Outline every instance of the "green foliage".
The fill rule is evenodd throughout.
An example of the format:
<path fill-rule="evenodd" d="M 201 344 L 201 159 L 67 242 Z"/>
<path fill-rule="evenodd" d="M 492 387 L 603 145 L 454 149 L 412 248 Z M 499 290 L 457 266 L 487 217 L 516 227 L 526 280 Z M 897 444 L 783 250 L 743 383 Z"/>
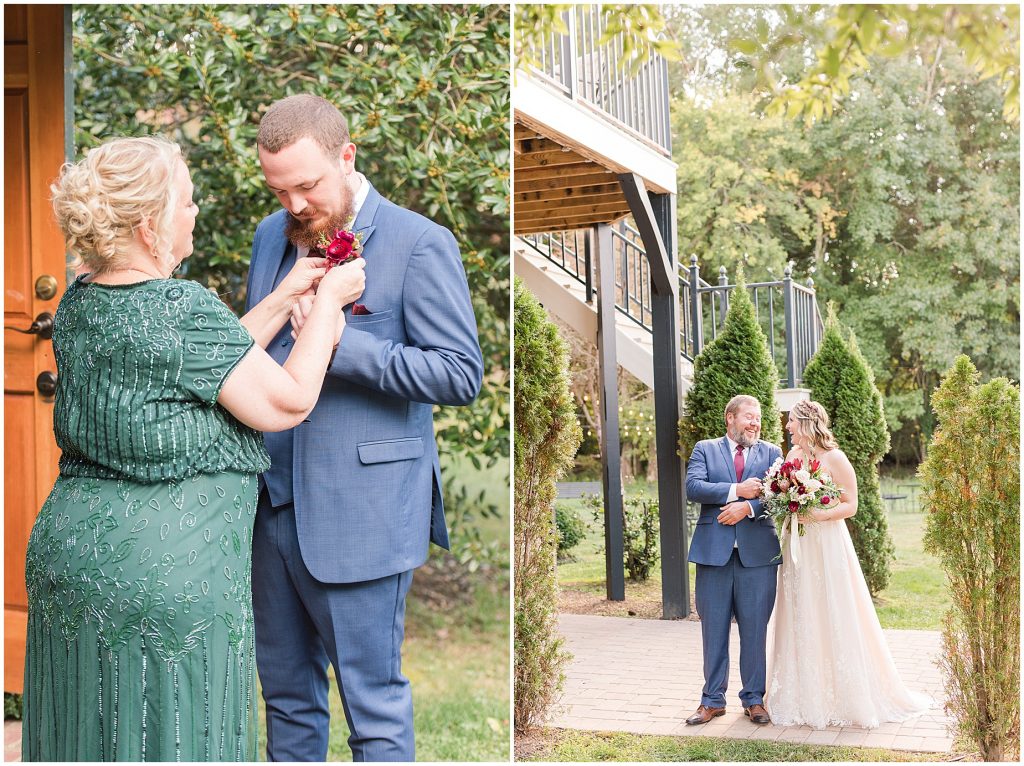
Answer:
<path fill-rule="evenodd" d="M 685 411 L 679 425 L 681 454 L 687 458 L 698 441 L 718 437 L 725 433 L 724 409 L 730 399 L 739 394 L 747 394 L 759 400 L 762 412 L 762 439 L 775 444 L 781 443 L 782 435 L 780 416 L 775 399 L 775 390 L 779 383 L 778 373 L 769 352 L 766 338 L 757 321 L 741 269 L 735 289 L 730 292 L 730 303 L 723 329 L 716 339 L 707 344 L 695 360 L 693 383 L 686 396 Z"/>
<path fill-rule="evenodd" d="M 558 537 L 554 521 L 555 480 L 571 467 L 581 436 L 568 380 L 568 350 L 541 306 L 518 279 L 514 288 L 515 399 L 514 410 L 516 435 L 514 443 L 514 465 L 515 649 L 514 720 L 516 732 L 524 732 L 542 720 L 560 688 L 563 680 L 561 669 L 568 658 L 556 629 L 557 585 L 555 573 Z"/>
<path fill-rule="evenodd" d="M 948 710 L 957 719 L 960 731 L 978 746 L 985 761 L 1018 760 L 1020 728 L 1020 405 L 1019 388 L 1000 378 L 978 386 L 979 374 L 967 356 L 960 356 L 937 391 L 932 402 L 939 421 L 927 459 L 920 469 L 924 502 L 929 514 L 925 538 L 926 549 L 938 555 L 951 585 L 953 605 L 946 617 L 943 633 L 944 654 L 939 662 L 947 681 Z"/>
<path fill-rule="evenodd" d="M 829 414 L 833 432 L 840 447 L 850 460 L 857 478 L 858 492 L 857 513 L 846 521 L 871 595 L 876 595 L 885 589 L 889 582 L 895 550 L 888 529 L 886 513 L 881 494 L 878 465 L 889 449 L 889 435 L 886 425 L 881 394 L 875 386 L 873 373 L 857 346 L 855 337 L 840 325 L 834 311 L 830 311 L 819 351 L 809 360 L 804 373 L 804 386 L 811 389 L 811 398 L 821 404 Z"/>
<path fill-rule="evenodd" d="M 21 694 L 15 694 L 4 692 L 4 719 L 10 719 L 21 720 L 23 716 L 23 699 Z"/>
<path fill-rule="evenodd" d="M 795 253 L 822 254 L 827 243 L 836 237 L 836 219 L 840 216 L 821 181 L 803 177 L 793 159 L 804 151 L 801 135 L 783 118 L 753 117 L 757 102 L 750 96 L 728 94 L 715 101 L 712 109 L 679 99 L 673 109 L 674 158 L 678 164 L 677 178 L 681 192 L 677 205 L 679 252 L 685 262 L 690 254 L 697 254 L 704 274 L 714 273 L 724 265 L 729 271 L 742 262 L 748 272 L 772 275 L 778 280 Z"/>
<path fill-rule="evenodd" d="M 1019 336 L 1020 292 L 1019 128 L 1000 119 L 1002 96 L 995 80 L 979 81 L 948 44 L 944 55 L 914 47 L 898 58 L 880 59 L 858 77 L 833 118 L 810 127 L 763 114 L 765 100 L 757 92 L 748 67 L 723 49 L 725 39 L 754 36 L 758 28 L 775 24 L 771 7 L 720 7 L 673 9 L 669 20 L 694 66 L 675 69 L 680 89 L 673 100 L 674 147 L 679 169 L 678 225 L 681 255 L 698 254 L 705 275 L 723 264 L 731 271 L 740 258 L 759 274 L 778 275 L 788 261 L 796 273 L 813 276 L 820 305 L 833 300 L 876 375 L 893 441 L 890 458 L 916 465 L 922 459 L 934 424 L 929 397 L 958 354 L 969 353 L 985 376 L 1020 377 Z M 781 63 L 779 76 L 790 79 L 803 63 Z M 693 62 L 725 59 L 721 68 Z"/>
<path fill-rule="evenodd" d="M 257 222 L 280 207 L 263 182 L 254 143 L 261 113 L 276 99 L 305 91 L 330 99 L 346 116 L 358 151 L 357 166 L 383 195 L 450 228 L 459 242 L 479 328 L 486 375 L 482 393 L 470 407 L 439 410 L 438 435 L 441 453 L 460 453 L 489 464 L 508 455 L 509 169 L 509 9 L 499 5 L 89 5 L 73 9 L 76 150 L 78 154 L 112 136 L 162 133 L 180 143 L 192 172 L 200 211 L 195 232 L 196 253 L 182 265 L 183 274 L 216 290 L 240 312 L 253 235 Z M 455 530 L 471 542 L 477 518 L 494 510 L 463 496 L 458 481 L 446 485 Z"/>
<path fill-rule="evenodd" d="M 657 54 L 668 60 L 678 60 L 680 56 L 677 43 L 665 37 L 664 32 L 666 25 L 659 6 L 651 4 L 610 4 L 600 6 L 603 32 L 596 44 L 603 45 L 618 36 L 622 44 L 622 55 L 617 64 L 620 70 L 628 69 L 634 76 L 646 61 Z M 536 66 L 540 59 L 540 52 L 553 34 L 569 35 L 569 28 L 562 16 L 575 6 L 568 4 L 533 4 L 521 3 L 516 5 L 515 40 L 515 61 L 518 68 Z"/>
<path fill-rule="evenodd" d="M 836 105 L 850 96 L 855 78 L 873 65 L 871 58 L 892 59 L 913 48 L 924 49 L 937 58 L 945 45 L 959 50 L 967 64 L 979 79 L 994 78 L 1002 92 L 1002 114 L 1011 123 L 1019 119 L 1020 58 L 1019 7 L 1012 5 L 925 5 L 842 4 L 811 9 L 782 6 L 773 29 L 766 21 L 755 36 L 731 40 L 734 51 L 748 57 L 748 64 L 759 71 L 760 82 L 774 95 L 767 112 L 794 118 L 802 116 L 808 125 L 832 114 Z M 793 47 L 803 50 L 814 48 L 815 61 L 794 84 L 782 84 L 771 67 L 779 53 Z"/>
<path fill-rule="evenodd" d="M 561 505 L 556 505 L 555 512 L 555 519 L 558 532 L 558 554 L 559 558 L 566 556 L 570 550 L 578 545 L 586 536 L 587 527 L 584 521 L 577 513 Z"/>
<path fill-rule="evenodd" d="M 660 558 L 659 547 L 659 503 L 657 497 L 648 497 L 642 487 L 636 494 L 624 494 L 622 507 L 623 523 L 623 563 L 630 580 L 637 582 L 644 582 L 648 580 Z M 603 523 L 603 502 L 601 496 L 589 495 L 584 498 L 584 503 L 591 509 L 595 522 Z"/>

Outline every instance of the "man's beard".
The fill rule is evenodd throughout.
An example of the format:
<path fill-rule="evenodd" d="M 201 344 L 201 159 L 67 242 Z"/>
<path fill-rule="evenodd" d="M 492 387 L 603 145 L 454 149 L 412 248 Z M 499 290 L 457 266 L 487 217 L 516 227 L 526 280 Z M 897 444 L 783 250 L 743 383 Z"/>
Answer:
<path fill-rule="evenodd" d="M 744 429 L 735 429 L 734 432 L 729 432 L 730 438 L 736 443 L 742 446 L 746 449 L 752 447 L 757 441 L 757 437 L 750 437 Z"/>
<path fill-rule="evenodd" d="M 350 224 L 353 216 L 351 203 L 349 200 L 345 205 L 342 213 L 329 217 L 325 223 L 314 228 L 309 221 L 300 219 L 288 212 L 285 231 L 286 238 L 298 247 L 306 247 L 311 250 L 315 248 L 322 248 L 326 246 L 322 241 L 325 236 L 328 243 L 332 240 L 336 230 L 344 228 Z"/>

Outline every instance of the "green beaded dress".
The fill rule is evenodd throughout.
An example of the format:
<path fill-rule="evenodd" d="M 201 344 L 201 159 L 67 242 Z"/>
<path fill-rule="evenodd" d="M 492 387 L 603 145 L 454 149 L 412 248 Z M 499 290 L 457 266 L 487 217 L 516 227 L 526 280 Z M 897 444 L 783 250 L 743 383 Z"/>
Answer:
<path fill-rule="evenodd" d="M 256 473 L 270 467 L 261 437 L 215 403 L 224 380 L 253 345 L 253 338 L 215 295 L 195 282 L 170 279 L 113 287 L 79 280 L 70 285 L 57 310 L 53 340 L 59 374 L 54 417 L 57 442 L 62 451 L 59 478 L 33 526 L 27 554 L 28 628 L 24 692 L 23 759 L 33 761 L 256 761 L 255 677 L 251 593 L 251 540 L 257 493 Z"/>

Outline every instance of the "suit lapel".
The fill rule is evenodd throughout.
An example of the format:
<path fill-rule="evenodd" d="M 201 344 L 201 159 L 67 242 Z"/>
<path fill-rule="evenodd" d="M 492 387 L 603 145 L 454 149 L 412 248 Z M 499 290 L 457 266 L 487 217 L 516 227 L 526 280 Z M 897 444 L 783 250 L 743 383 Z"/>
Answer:
<path fill-rule="evenodd" d="M 759 442 L 757 442 L 746 451 L 744 469 L 742 475 L 742 479 L 745 480 L 750 477 L 754 463 L 758 459 L 761 446 Z"/>
<path fill-rule="evenodd" d="M 725 465 L 730 476 L 735 476 L 735 472 L 733 459 L 727 437 L 722 437 L 719 443 L 721 452 L 724 457 Z"/>
<path fill-rule="evenodd" d="M 365 248 L 376 227 L 373 222 L 382 199 L 381 196 L 367 179 L 369 190 L 352 226 L 353 233 L 360 235 L 361 247 Z"/>

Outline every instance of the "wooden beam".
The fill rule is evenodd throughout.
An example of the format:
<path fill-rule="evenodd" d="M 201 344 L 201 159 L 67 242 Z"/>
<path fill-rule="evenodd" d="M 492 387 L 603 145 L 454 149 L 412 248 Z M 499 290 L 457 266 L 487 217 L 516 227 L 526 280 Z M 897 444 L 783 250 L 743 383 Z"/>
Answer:
<path fill-rule="evenodd" d="M 574 152 L 568 151 L 553 151 L 549 152 L 527 154 L 523 154 L 517 157 L 515 166 L 517 172 L 529 169 L 543 167 L 555 167 L 574 164 L 586 163 L 592 166 L 593 164 Z"/>
<path fill-rule="evenodd" d="M 543 231 L 568 230 L 598 224 L 611 224 L 625 217 L 629 211 L 624 211 L 619 213 L 594 214 L 586 216 L 574 216 L 570 217 L 550 215 L 546 217 L 537 217 L 521 219 L 517 215 L 515 222 L 515 233 L 529 229 L 534 231 L 538 230 Z"/>
<path fill-rule="evenodd" d="M 601 184 L 605 184 L 616 177 L 608 173 L 600 171 L 581 176 L 553 176 L 541 177 L 534 180 L 521 178 L 518 173 L 513 172 L 514 190 L 516 194 L 527 192 L 533 192 L 551 189 L 562 189 L 574 187 Z"/>
<path fill-rule="evenodd" d="M 558 204 L 552 201 L 547 201 L 516 204 L 515 210 L 517 216 L 527 216 L 538 213 L 572 216 L 590 214 L 602 214 L 618 212 L 627 206 L 621 195 L 609 201 L 590 204 L 581 200 L 577 203 L 572 205 L 564 204 Z"/>
<path fill-rule="evenodd" d="M 532 168 L 521 171 L 518 167 L 514 170 L 516 178 L 527 182 L 535 180 L 540 180 L 552 177 L 566 178 L 576 176 L 584 176 L 591 175 L 601 168 L 590 162 L 585 160 L 571 164 L 559 166 L 555 168 Z"/>
<path fill-rule="evenodd" d="M 528 225 L 522 225 L 517 221 L 513 232 L 517 236 L 527 234 L 547 233 L 554 231 L 574 231 L 583 230 L 591 228 L 592 224 L 575 224 L 559 228 L 550 224 L 540 223 L 536 223 Z"/>
<path fill-rule="evenodd" d="M 516 191 L 515 196 L 516 204 L 533 201 L 546 200 L 566 200 L 579 199 L 603 196 L 613 194 L 617 196 L 621 196 L 621 185 L 615 181 L 605 184 L 599 184 L 584 186 L 574 186 L 558 189 L 524 192 Z"/>
<path fill-rule="evenodd" d="M 516 139 L 521 151 L 524 155 L 557 151 L 571 152 L 571 148 L 550 139 L 542 137 Z"/>

